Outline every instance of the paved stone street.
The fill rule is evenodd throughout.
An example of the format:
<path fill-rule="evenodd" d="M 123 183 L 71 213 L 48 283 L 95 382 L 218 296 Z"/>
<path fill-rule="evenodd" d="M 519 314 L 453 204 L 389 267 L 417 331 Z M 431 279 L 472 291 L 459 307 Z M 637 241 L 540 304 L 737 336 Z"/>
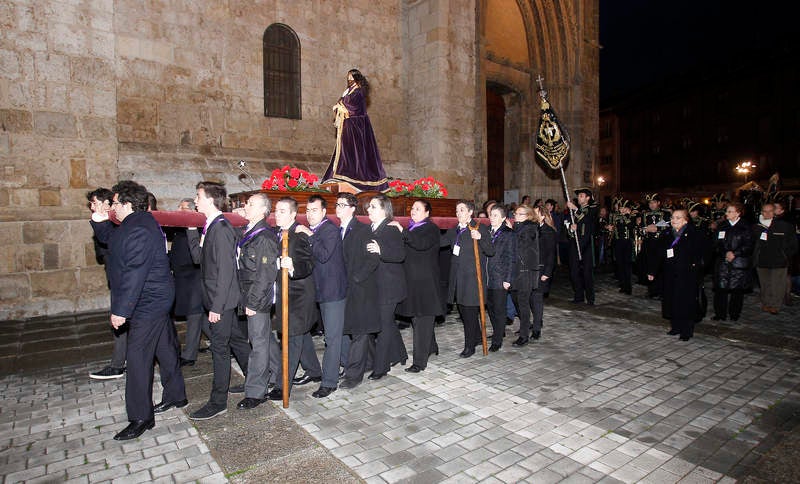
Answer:
<path fill-rule="evenodd" d="M 771 475 L 760 481 L 752 478 L 783 455 L 796 455 L 797 439 L 792 431 L 800 426 L 800 354 L 785 347 L 783 340 L 798 340 L 798 306 L 787 308 L 777 317 L 755 310 L 756 294 L 747 295 L 742 319 L 737 323 L 704 321 L 690 343 L 666 336 L 658 302 L 643 297 L 643 287 L 636 287 L 634 297 L 617 294 L 608 275 L 599 275 L 597 307 L 566 303 L 570 291 L 562 281 L 547 301 L 542 339 L 520 350 L 511 346 L 516 325 L 508 327 L 504 346 L 499 353 L 462 359 L 457 356 L 463 345 L 461 324 L 452 313 L 436 330 L 441 354 L 432 358 L 426 371 L 412 375 L 395 366 L 383 381 L 366 381 L 354 390 L 339 390 L 323 401 L 311 398 L 315 384 L 295 388 L 288 411 L 270 403 L 248 412 L 234 409 L 241 395 L 231 395 L 228 414 L 193 426 L 182 411 L 172 410 L 158 417 L 156 428 L 134 442 L 118 443 L 110 437 L 124 426 L 123 380 L 99 382 L 86 378 L 95 365 L 82 364 L 5 376 L 0 381 L 0 474 L 5 482 L 93 482 L 113 480 L 121 482 L 215 482 L 229 479 L 233 482 L 356 482 L 356 475 L 368 482 L 735 482 L 788 481 Z M 210 354 L 202 354 L 195 367 L 184 368 L 191 411 L 203 403 L 210 384 Z M 784 472 L 796 477 L 797 464 L 783 462 Z M 717 337 L 723 331 L 737 331 L 741 338 Z M 401 332 L 411 352 L 411 329 Z M 767 346 L 748 341 L 767 334 Z M 316 340 L 318 353 L 324 349 L 321 337 Z"/>
<path fill-rule="evenodd" d="M 30 376 L 7 376 L 0 380 L 0 471 L 4 483 L 21 482 L 153 482 L 226 482 L 221 468 L 214 460 L 206 444 L 183 412 L 172 410 L 156 416 L 156 427 L 139 438 L 128 442 L 119 442 L 112 439 L 113 435 L 127 425 L 124 401 L 125 379 L 93 382 L 87 375 L 98 366 L 82 364 L 55 369 Z M 161 386 L 156 383 L 154 393 L 160 396 Z"/>

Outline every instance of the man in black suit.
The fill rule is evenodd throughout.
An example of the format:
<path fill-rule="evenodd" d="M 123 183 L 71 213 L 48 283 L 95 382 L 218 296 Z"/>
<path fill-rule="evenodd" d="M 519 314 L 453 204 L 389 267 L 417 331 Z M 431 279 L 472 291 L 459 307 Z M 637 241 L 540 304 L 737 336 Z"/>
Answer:
<path fill-rule="evenodd" d="M 108 278 L 108 267 L 106 263 L 109 253 L 108 244 L 116 226 L 109 220 L 108 213 L 111 209 L 111 204 L 113 200 L 113 192 L 101 187 L 86 194 L 92 214 L 90 222 L 93 232 L 93 239 L 96 258 L 98 264 L 105 265 L 107 280 Z M 110 364 L 100 370 L 90 373 L 90 378 L 103 380 L 120 378 L 124 375 L 125 369 L 128 325 L 124 325 L 118 329 L 111 328 L 114 343 Z"/>
<path fill-rule="evenodd" d="M 115 436 L 114 440 L 128 440 L 138 437 L 147 430 L 154 427 L 154 414 L 187 404 L 184 383 L 179 364 L 177 336 L 169 314 L 174 297 L 174 287 L 161 229 L 147 209 L 147 189 L 132 181 L 122 181 L 113 187 L 114 197 L 112 207 L 120 224 L 109 240 L 108 271 L 111 294 L 111 325 L 116 329 L 127 323 L 129 327 L 127 346 L 126 410 L 130 424 Z M 153 371 L 154 358 L 158 359 L 163 390 L 161 402 L 154 407 L 152 401 Z"/>
<path fill-rule="evenodd" d="M 574 191 L 577 197 L 578 206 L 571 201 L 567 201 L 567 205 L 574 213 L 574 222 L 570 226 L 570 234 L 569 260 L 570 276 L 574 292 L 573 303 L 581 303 L 585 300 L 588 305 L 595 305 L 595 295 L 593 279 L 593 255 L 592 242 L 595 236 L 598 214 L 597 204 L 593 202 L 591 189 L 583 187 Z M 580 261 L 578 255 L 578 249 L 574 238 L 580 246 Z"/>
<path fill-rule="evenodd" d="M 306 205 L 306 215 L 310 228 L 298 225 L 297 230 L 308 235 L 314 259 L 313 279 L 324 328 L 325 348 L 322 365 L 321 386 L 311 395 L 316 398 L 324 398 L 337 389 L 340 367 L 346 367 L 349 348 L 349 338 L 343 338 L 347 283 L 347 279 L 342 248 L 342 240 L 340 230 L 327 217 L 327 203 L 320 195 L 311 195 Z M 305 362 L 307 352 L 313 357 L 312 364 L 317 360 L 310 334 L 304 336 L 303 357 Z"/>
<path fill-rule="evenodd" d="M 380 324 L 376 316 L 378 312 L 376 271 L 379 263 L 379 256 L 366 250 L 372 234 L 369 226 L 360 222 L 355 216 L 358 200 L 353 194 L 339 194 L 337 199 L 336 214 L 340 221 L 340 233 L 342 238 L 343 252 L 347 276 L 347 287 L 344 334 L 349 335 L 351 339 L 344 379 L 338 387 L 352 389 L 361 383 L 366 369 L 372 335 L 380 331 Z"/>
<path fill-rule="evenodd" d="M 296 222 L 297 208 L 297 201 L 289 196 L 277 201 L 275 208 L 275 219 L 278 230 L 278 240 L 282 243 L 284 237 L 288 237 L 288 257 L 280 257 L 280 267 L 289 270 L 289 287 L 284 289 L 281 274 L 277 275 L 276 313 L 277 327 L 281 326 L 283 311 L 282 302 L 282 292 L 288 289 L 289 319 L 289 335 L 282 334 L 282 338 L 289 337 L 289 389 L 290 393 L 293 378 L 299 364 L 305 335 L 309 333 L 318 316 L 315 300 L 315 290 L 312 275 L 313 266 L 311 249 L 307 235 L 297 230 L 298 223 Z M 278 373 L 278 382 L 268 396 L 269 400 L 283 400 L 282 367 Z M 275 348 L 275 352 L 280 352 L 280 348 Z"/>
<path fill-rule="evenodd" d="M 491 344 L 489 351 L 494 352 L 498 351 L 502 346 L 505 331 L 506 315 L 506 304 L 514 272 L 514 263 L 516 259 L 516 234 L 507 224 L 507 211 L 503 205 L 494 204 L 489 211 L 491 241 L 495 251 L 495 255 L 487 258 L 486 266 L 487 274 L 487 304 L 493 329 Z"/>
<path fill-rule="evenodd" d="M 237 320 L 236 310 L 241 297 L 236 266 L 236 251 L 239 233 L 226 219 L 221 211 L 226 202 L 227 194 L 223 185 L 212 182 L 199 182 L 195 202 L 198 211 L 207 217 L 201 236 L 196 229 L 187 230 L 187 234 L 193 258 L 201 267 L 203 290 L 203 303 L 208 312 L 211 331 L 211 345 L 214 373 L 210 398 L 204 406 L 189 415 L 195 420 L 206 420 L 226 412 L 231 369 L 230 356 L 232 351 L 242 371 L 246 374 L 250 348 L 247 338 Z"/>

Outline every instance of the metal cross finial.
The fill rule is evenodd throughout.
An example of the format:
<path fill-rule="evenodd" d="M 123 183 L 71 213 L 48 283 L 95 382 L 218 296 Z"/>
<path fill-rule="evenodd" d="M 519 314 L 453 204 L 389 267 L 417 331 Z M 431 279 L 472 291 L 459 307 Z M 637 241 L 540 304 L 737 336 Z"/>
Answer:
<path fill-rule="evenodd" d="M 539 91 L 544 90 L 542 82 L 545 79 L 540 75 L 541 74 L 537 75 L 536 82 L 537 82 L 539 86 Z"/>

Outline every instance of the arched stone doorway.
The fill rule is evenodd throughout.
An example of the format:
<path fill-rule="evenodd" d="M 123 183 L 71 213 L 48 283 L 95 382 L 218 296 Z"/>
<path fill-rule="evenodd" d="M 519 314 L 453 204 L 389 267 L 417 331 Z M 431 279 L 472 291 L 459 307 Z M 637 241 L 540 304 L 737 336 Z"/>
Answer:
<path fill-rule="evenodd" d="M 520 173 L 520 149 L 519 128 L 521 120 L 521 112 L 519 104 L 519 94 L 509 87 L 489 80 L 486 84 L 486 127 L 487 161 L 486 167 L 487 175 L 487 198 L 500 201 L 504 201 L 504 191 L 508 188 L 516 188 L 519 186 L 513 178 Z"/>

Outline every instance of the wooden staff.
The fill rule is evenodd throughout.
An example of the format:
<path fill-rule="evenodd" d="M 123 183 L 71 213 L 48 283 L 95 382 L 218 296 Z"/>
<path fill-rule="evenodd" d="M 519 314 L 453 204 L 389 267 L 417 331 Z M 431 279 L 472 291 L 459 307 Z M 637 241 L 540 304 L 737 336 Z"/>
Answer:
<path fill-rule="evenodd" d="M 282 364 L 283 368 L 282 375 L 282 384 L 283 408 L 289 408 L 289 359 L 288 355 L 289 349 L 289 307 L 288 303 L 289 281 L 289 276 L 288 269 L 284 267 L 281 270 L 282 295 L 281 293 L 282 315 L 282 336 L 281 340 L 282 348 Z M 284 230 L 282 236 L 282 257 L 288 257 L 289 230 Z"/>
<path fill-rule="evenodd" d="M 480 259 L 478 244 L 478 240 L 473 238 L 473 246 L 475 261 L 478 290 L 480 310 L 480 315 L 481 331 L 483 355 L 488 355 L 488 351 L 486 331 L 485 312 L 485 304 L 483 290 L 483 286 L 481 270 Z M 470 230 L 478 230 L 479 225 L 474 227 L 469 225 Z"/>

